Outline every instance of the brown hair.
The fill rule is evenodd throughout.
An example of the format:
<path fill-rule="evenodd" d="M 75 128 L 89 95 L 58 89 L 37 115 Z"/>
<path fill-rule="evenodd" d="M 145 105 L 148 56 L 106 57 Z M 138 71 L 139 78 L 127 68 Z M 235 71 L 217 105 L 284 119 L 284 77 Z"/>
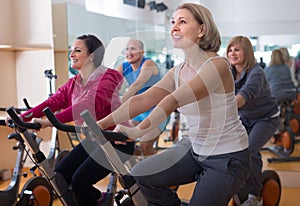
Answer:
<path fill-rule="evenodd" d="M 77 39 L 83 40 L 88 50 L 89 54 L 93 54 L 94 56 L 93 60 L 95 67 L 96 67 L 100 66 L 104 57 L 105 49 L 103 44 L 96 36 L 89 34 L 85 35 L 82 35 L 77 37 Z"/>
<path fill-rule="evenodd" d="M 255 58 L 254 53 L 253 47 L 250 40 L 247 37 L 243 36 L 234 36 L 229 42 L 226 49 L 226 54 L 228 58 L 229 48 L 235 45 L 240 44 L 242 48 L 244 51 L 245 59 L 244 57 L 245 62 L 244 63 L 244 70 L 246 70 L 246 72 L 249 68 L 253 67 L 256 62 Z"/>

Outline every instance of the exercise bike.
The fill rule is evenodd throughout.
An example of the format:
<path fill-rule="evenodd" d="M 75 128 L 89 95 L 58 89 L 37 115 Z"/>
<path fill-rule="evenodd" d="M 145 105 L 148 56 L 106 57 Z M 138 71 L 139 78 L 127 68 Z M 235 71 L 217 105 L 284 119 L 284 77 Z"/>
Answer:
<path fill-rule="evenodd" d="M 49 153 L 47 157 L 47 158 L 49 160 L 49 164 L 52 166 L 53 170 L 57 164 L 69 153 L 69 149 L 62 149 L 60 143 L 60 138 L 57 129 L 53 127 L 51 132 L 51 136 L 49 149 Z M 58 78 L 58 76 L 54 74 L 53 75 L 52 69 L 48 69 L 50 70 L 44 70 L 44 74 L 47 79 L 48 79 L 49 85 L 49 92 L 48 96 L 51 97 L 53 94 L 53 80 Z M 73 140 L 80 141 L 80 138 L 75 134 L 77 133 L 73 133 L 69 132 L 71 133 L 66 133 L 68 139 L 68 143 L 71 147 L 71 148 L 75 147 Z M 32 108 L 26 99 L 23 99 L 27 109 L 31 109 Z"/>
<path fill-rule="evenodd" d="M 101 204 L 103 206 L 111 206 L 115 204 L 119 206 L 135 206 L 146 205 L 146 202 L 141 193 L 132 176 L 129 175 L 129 169 L 136 160 L 133 159 L 129 160 L 124 164 L 121 160 L 116 151 L 108 141 L 113 139 L 121 141 L 125 141 L 128 137 L 120 133 L 109 132 L 107 131 L 103 131 L 99 128 L 94 119 L 88 111 L 84 111 L 81 115 L 88 127 L 84 128 L 63 124 L 58 121 L 53 113 L 50 108 L 47 108 L 43 111 L 53 126 L 57 128 L 58 130 L 66 132 L 75 131 L 80 132 L 82 131 L 87 138 L 92 138 L 98 143 L 114 170 L 110 175 L 110 179 L 104 199 Z M 117 182 L 118 180 L 123 189 L 117 191 Z"/>
<path fill-rule="evenodd" d="M 88 111 L 84 111 L 81 115 L 88 127 L 82 129 L 86 137 L 93 138 L 100 145 L 107 157 L 110 162 L 117 172 L 113 172 L 111 176 L 107 191 L 107 201 L 104 205 L 112 205 L 114 201 L 119 206 L 134 206 L 147 205 L 135 182 L 133 178 L 128 174 L 128 170 L 119 157 L 112 146 L 108 144 L 107 137 L 111 135 L 121 135 L 120 139 L 124 140 L 128 137 L 122 137 L 122 134 L 116 133 L 111 134 L 101 130 L 98 126 L 93 118 Z M 263 173 L 263 188 L 262 195 L 264 202 L 265 206 L 274 206 L 279 204 L 281 195 L 281 184 L 280 179 L 278 175 L 275 171 L 271 170 L 265 170 Z M 71 131 L 66 127 L 71 127 L 68 125 L 64 126 L 63 124 L 59 123 L 49 108 L 45 108 L 44 112 L 52 124 L 60 130 L 65 131 Z M 242 191 L 239 195 L 234 197 L 236 201 L 238 197 L 240 201 L 244 201 L 248 197 L 248 193 L 242 193 Z M 119 179 L 121 184 L 124 189 L 118 192 L 117 192 L 116 188 L 117 176 Z M 122 202 L 118 201 L 125 196 L 126 196 L 125 200 Z M 188 205 L 188 202 L 183 202 L 182 205 Z M 232 202 L 233 205 L 238 205 L 237 202 Z M 80 130 L 77 127 L 76 131 Z"/>
<path fill-rule="evenodd" d="M 278 206 L 281 198 L 281 183 L 279 175 L 273 170 L 264 170 L 262 173 L 262 182 L 263 186 L 262 195 L 264 206 Z M 180 114 L 177 110 L 177 112 L 175 112 L 175 116 L 170 133 L 170 137 L 173 137 L 170 141 L 176 142 L 177 141 L 180 122 Z M 233 196 L 232 200 L 230 201 L 228 205 L 231 206 L 238 206 L 248 198 L 248 191 L 244 190 L 242 191 L 241 191 L 237 194 Z M 176 186 L 172 186 L 170 187 L 174 192 L 178 191 L 179 187 L 177 184 Z M 185 200 L 182 200 L 182 206 L 188 206 L 189 202 Z"/>
<path fill-rule="evenodd" d="M 51 133 L 50 143 L 49 150 L 49 154 L 48 152 L 47 158 L 49 161 L 49 162 L 53 169 L 55 168 L 55 164 L 56 166 L 61 160 L 65 156 L 69 153 L 69 150 L 65 149 L 61 149 L 60 140 L 57 129 L 54 127 L 53 126 Z M 21 114 L 21 111 L 26 111 L 32 108 L 26 98 L 23 99 L 26 108 L 16 109 L 14 108 L 17 114 Z M 72 149 L 74 146 L 70 133 L 67 133 L 67 137 L 70 145 Z M 79 141 L 80 138 L 75 134 L 77 133 L 71 133 L 76 137 L 76 141 Z M 49 75 L 52 74 L 51 71 L 46 70 L 45 73 L 45 74 Z M 34 166 L 31 170 L 33 173 L 36 168 L 37 167 L 35 167 Z M 50 92 L 49 96 L 53 95 L 52 94 L 52 90 L 50 88 Z M 47 76 L 46 77 L 50 78 L 50 86 L 51 84 L 51 77 Z M 2 111 L 6 111 L 6 109 L 2 108 Z M 37 138 L 40 139 L 41 141 L 41 138 Z"/>
<path fill-rule="evenodd" d="M 50 186 L 50 191 L 54 193 L 55 196 L 59 198 L 63 205 L 76 206 L 76 202 L 72 201 L 72 194 L 68 192 L 68 188 L 67 184 L 62 181 L 60 177 L 57 177 L 53 170 L 53 166 L 50 159 L 47 159 L 42 151 L 40 151 L 38 144 L 35 140 L 37 135 L 29 130 L 39 130 L 41 126 L 40 124 L 23 122 L 16 112 L 13 107 L 9 107 L 6 111 L 9 115 L 13 121 L 16 128 L 21 135 L 22 140 L 26 142 L 29 147 L 31 151 L 32 161 L 35 165 L 35 168 L 40 170 L 41 174 L 40 178 L 44 178 Z M 52 202 L 52 197 L 51 200 Z"/>
<path fill-rule="evenodd" d="M 262 193 L 263 205 L 266 206 L 279 206 L 280 201 L 281 197 L 281 193 L 282 191 L 280 178 L 276 171 L 272 170 L 264 170 L 262 174 L 262 182 L 263 186 Z M 229 206 L 240 206 L 242 202 L 244 202 L 248 197 L 248 192 L 247 190 L 243 190 L 238 193 L 238 194 L 234 195 L 232 199 L 229 204 Z"/>
<path fill-rule="evenodd" d="M 73 193 L 69 186 L 61 175 L 54 172 L 52 167 L 48 160 L 43 153 L 39 149 L 36 142 L 33 141 L 34 133 L 29 132 L 28 129 L 39 130 L 41 125 L 34 123 L 27 123 L 22 121 L 16 113 L 13 108 L 9 108 L 7 111 L 13 121 L 15 125 L 17 125 L 20 132 L 24 137 L 31 148 L 36 166 L 42 173 L 47 180 L 51 186 L 56 195 L 64 206 L 76 206 L 77 204 L 73 197 Z M 107 131 L 103 131 L 97 126 L 93 125 L 94 130 L 93 132 L 86 128 L 84 133 L 86 136 L 86 138 L 98 139 L 102 138 L 100 139 L 106 143 L 100 146 L 104 151 L 111 163 L 114 168 L 118 169 L 116 174 L 122 174 L 124 182 L 120 181 L 122 183 L 128 188 L 124 189 L 124 194 L 129 194 L 130 198 L 119 203 L 123 206 L 136 205 L 145 205 L 145 202 L 141 193 L 135 183 L 134 179 L 130 175 L 124 176 L 129 173 L 127 169 L 119 158 L 115 150 L 110 143 L 107 144 L 106 138 L 113 141 L 115 140 L 119 141 L 123 141 L 128 138 L 120 133 L 116 133 Z M 63 131 L 80 132 L 80 128 L 69 125 L 63 125 L 68 129 L 64 128 Z M 83 116 L 88 119 L 88 122 L 92 122 L 89 119 L 89 113 Z M 117 196 L 112 195 L 117 204 L 118 202 Z M 115 185 L 113 183 L 111 189 L 114 190 Z M 116 181 L 116 175 L 113 179 Z"/>
<path fill-rule="evenodd" d="M 58 133 L 57 128 L 53 127 L 52 129 L 50 145 L 50 151 L 47 157 L 50 161 L 50 163 L 54 169 L 57 164 L 69 153 L 69 150 L 67 149 L 61 149 L 59 134 Z M 50 70 L 45 70 L 44 73 L 45 77 L 48 79 L 49 85 L 49 90 L 50 90 L 48 95 L 50 98 L 53 94 L 53 90 L 52 87 L 53 83 L 52 82 L 53 80 L 58 78 L 58 76 L 54 74 L 53 75 L 52 69 L 48 69 Z M 77 133 L 67 132 L 68 143 L 71 145 L 71 148 L 74 148 L 75 146 L 72 140 L 73 139 L 75 139 L 70 136 L 74 136 L 76 140 L 76 141 L 80 141 L 80 138 L 75 134 Z M 29 108 L 29 104 L 27 102 L 27 108 Z"/>
<path fill-rule="evenodd" d="M 16 164 L 14 168 L 13 173 L 9 186 L 4 190 L 0 190 L 0 206 L 14 206 L 12 205 L 21 206 L 33 206 L 37 205 L 42 206 L 52 206 L 52 201 L 53 195 L 52 190 L 48 182 L 45 178 L 39 176 L 35 176 L 29 179 L 25 184 L 19 194 L 21 178 L 23 177 L 27 177 L 27 174 L 22 171 L 24 163 L 29 152 L 26 148 L 25 142 L 22 137 L 20 133 L 16 130 L 17 131 L 8 135 L 8 139 L 13 139 L 17 141 L 17 145 L 12 148 L 13 150 L 17 150 Z M 0 126 L 6 126 L 5 120 L 0 120 Z M 16 127 L 12 124 L 9 126 L 13 128 Z M 36 142 L 37 146 L 39 146 L 39 142 Z"/>
<path fill-rule="evenodd" d="M 295 101 L 291 100 L 281 102 L 279 106 L 280 112 L 281 123 L 280 127 L 271 142 L 275 145 L 273 145 L 262 149 L 267 150 L 273 153 L 279 157 L 272 157 L 267 159 L 268 163 L 272 163 L 287 162 L 300 161 L 300 156 L 290 156 L 294 151 L 295 145 L 298 141 L 295 137 L 300 135 L 300 116 L 295 112 L 294 105 Z"/>

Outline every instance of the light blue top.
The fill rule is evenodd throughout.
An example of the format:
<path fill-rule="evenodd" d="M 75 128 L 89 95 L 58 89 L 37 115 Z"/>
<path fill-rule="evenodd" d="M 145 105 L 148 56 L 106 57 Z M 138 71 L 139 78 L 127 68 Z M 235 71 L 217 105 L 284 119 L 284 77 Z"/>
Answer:
<path fill-rule="evenodd" d="M 151 59 L 149 58 L 143 57 L 142 61 L 138 69 L 134 71 L 130 63 L 126 62 L 122 63 L 123 75 L 127 82 L 129 86 L 131 85 L 135 82 L 139 75 L 141 71 L 142 66 L 146 60 Z M 142 93 L 148 89 L 160 80 L 161 78 L 160 72 L 159 71 L 157 75 L 152 75 L 150 79 L 146 82 L 145 83 L 142 87 L 136 94 L 138 94 Z M 149 115 L 153 108 L 146 112 L 139 115 L 133 118 L 133 120 L 140 122 L 142 121 Z"/>

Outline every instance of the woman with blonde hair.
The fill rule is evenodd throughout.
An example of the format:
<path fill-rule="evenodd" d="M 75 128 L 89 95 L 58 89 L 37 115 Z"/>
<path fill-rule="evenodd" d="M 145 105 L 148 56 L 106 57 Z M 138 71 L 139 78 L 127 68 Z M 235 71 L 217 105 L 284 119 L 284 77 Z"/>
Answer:
<path fill-rule="evenodd" d="M 176 193 L 169 187 L 197 181 L 189 206 L 207 205 L 222 206 L 227 205 L 234 194 L 238 192 L 245 182 L 250 170 L 250 160 L 247 133 L 240 120 L 237 111 L 237 105 L 234 93 L 234 83 L 228 60 L 217 54 L 221 44 L 220 36 L 211 14 L 206 8 L 198 4 L 186 3 L 178 6 L 171 20 L 172 26 L 170 32 L 174 47 L 182 50 L 185 55 L 185 60 L 168 71 L 160 81 L 143 93 L 132 97 L 125 102 L 114 112 L 98 122 L 99 127 L 105 129 L 114 124 L 118 124 L 131 118 L 155 106 L 150 115 L 137 126 L 133 128 L 118 126 L 118 131 L 123 132 L 133 139 L 139 137 L 155 128 L 167 118 L 171 113 L 177 109 L 186 117 L 189 129 L 188 138 L 183 138 L 171 148 L 149 157 L 135 165 L 131 172 L 149 205 L 178 206 L 182 204 Z"/>
<path fill-rule="evenodd" d="M 288 67 L 289 67 L 291 75 L 292 80 L 295 86 L 298 86 L 298 83 L 296 79 L 295 63 L 295 59 L 291 56 L 290 55 L 288 49 L 285 47 L 280 47 L 279 49 L 282 53 L 284 57 L 285 61 L 285 65 L 286 63 Z"/>
<path fill-rule="evenodd" d="M 260 153 L 261 148 L 267 143 L 274 134 L 280 123 L 279 112 L 274 98 L 271 94 L 269 85 L 264 71 L 255 60 L 253 47 L 249 39 L 244 36 L 235 36 L 228 42 L 226 53 L 229 60 L 232 66 L 232 72 L 235 82 L 235 90 L 238 112 L 243 124 L 247 130 L 249 143 L 249 149 L 251 156 L 251 160 L 252 166 L 250 171 L 250 175 L 243 190 L 249 194 L 247 200 L 241 205 L 246 206 L 258 206 L 263 205 L 263 201 L 261 197 L 262 193 L 262 157 Z"/>
<path fill-rule="evenodd" d="M 296 89 L 292 80 L 290 69 L 286 63 L 287 58 L 286 53 L 283 53 L 281 49 L 276 49 L 272 51 L 270 64 L 269 65 L 265 70 L 266 75 L 269 83 L 272 95 L 276 97 L 277 103 L 279 104 L 286 101 L 290 101 L 294 99 L 296 96 Z"/>

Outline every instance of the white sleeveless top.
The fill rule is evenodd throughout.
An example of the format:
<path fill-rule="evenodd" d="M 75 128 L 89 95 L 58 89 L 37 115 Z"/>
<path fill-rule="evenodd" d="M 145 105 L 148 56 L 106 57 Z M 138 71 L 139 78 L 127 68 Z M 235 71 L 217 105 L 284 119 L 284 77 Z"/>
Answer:
<path fill-rule="evenodd" d="M 238 113 L 237 104 L 235 98 L 234 91 L 227 94 L 211 93 L 206 97 L 196 102 L 191 103 L 177 109 L 186 117 L 189 127 L 188 135 L 195 153 L 199 155 L 208 156 L 234 152 L 243 150 L 248 147 L 248 135 L 239 118 Z M 183 65 L 181 64 L 176 67 L 174 72 L 175 86 L 177 89 L 179 86 L 179 74 Z M 227 61 L 224 57 L 217 56 L 208 59 L 200 68 L 200 69 L 211 60 L 217 58 L 223 58 Z"/>

